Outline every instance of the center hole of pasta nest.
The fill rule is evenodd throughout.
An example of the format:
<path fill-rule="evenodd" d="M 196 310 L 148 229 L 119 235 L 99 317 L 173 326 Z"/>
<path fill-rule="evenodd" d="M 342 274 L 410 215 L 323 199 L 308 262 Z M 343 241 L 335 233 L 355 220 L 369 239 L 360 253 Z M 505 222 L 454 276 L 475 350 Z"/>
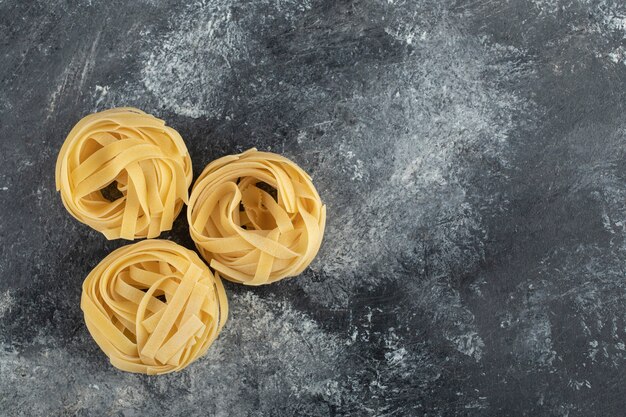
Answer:
<path fill-rule="evenodd" d="M 117 181 L 113 181 L 113 182 L 109 184 L 109 185 L 102 189 L 100 191 L 103 197 L 107 200 L 111 202 L 115 201 L 123 196 L 122 192 L 118 189 L 118 185 Z"/>

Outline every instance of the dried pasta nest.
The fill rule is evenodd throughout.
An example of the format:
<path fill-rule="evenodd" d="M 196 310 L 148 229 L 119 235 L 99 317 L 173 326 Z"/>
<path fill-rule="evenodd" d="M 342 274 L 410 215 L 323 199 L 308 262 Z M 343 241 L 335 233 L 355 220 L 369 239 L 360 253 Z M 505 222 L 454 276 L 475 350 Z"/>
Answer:
<path fill-rule="evenodd" d="M 115 367 L 125 371 L 148 374 L 162 374 L 182 369 L 203 355 L 220 332 L 227 318 L 228 306 L 225 292 L 218 274 L 214 276 L 203 262 L 195 253 L 169 241 L 161 240 L 148 240 L 125 246 L 111 253 L 94 268 L 84 281 L 81 302 L 87 329 Z"/>
<path fill-rule="evenodd" d="M 194 184 L 187 211 L 191 235 L 199 251 L 212 267 L 228 280 L 249 285 L 262 285 L 301 273 L 315 257 L 321 245 L 326 221 L 326 210 L 308 174 L 287 158 L 274 154 L 251 149 L 241 154 L 223 157 L 209 164 Z"/>
<path fill-rule="evenodd" d="M 56 168 L 56 187 L 61 193 L 63 203 L 72 216 L 102 233 L 109 239 L 156 238 L 163 231 L 170 230 L 175 219 L 188 199 L 188 191 L 192 178 L 192 166 L 188 151 L 180 135 L 161 120 L 134 108 L 117 108 L 89 115 L 79 121 L 66 138 L 58 156 Z"/>

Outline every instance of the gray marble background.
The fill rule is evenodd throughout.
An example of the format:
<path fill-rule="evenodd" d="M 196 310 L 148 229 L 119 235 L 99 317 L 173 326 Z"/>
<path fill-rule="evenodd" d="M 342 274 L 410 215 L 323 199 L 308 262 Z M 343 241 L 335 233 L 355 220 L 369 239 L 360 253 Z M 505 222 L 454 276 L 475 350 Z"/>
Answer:
<path fill-rule="evenodd" d="M 0 415 L 13 416 L 624 416 L 626 404 L 626 153 L 626 4 L 618 0 L 361 0 L 57 1 L 0 1 Z M 89 112 L 131 104 L 165 119 L 187 141 L 196 174 L 213 158 L 255 147 L 287 155 L 310 172 L 328 208 L 328 227 L 322 251 L 307 271 L 299 277 L 259 289 L 227 284 L 232 316 L 208 355 L 182 372 L 157 378 L 114 370 L 85 330 L 79 305 L 81 283 L 92 267 L 124 241 L 110 241 L 68 216 L 53 185 L 56 155 L 71 126 Z M 192 248 L 183 215 L 166 237 Z"/>

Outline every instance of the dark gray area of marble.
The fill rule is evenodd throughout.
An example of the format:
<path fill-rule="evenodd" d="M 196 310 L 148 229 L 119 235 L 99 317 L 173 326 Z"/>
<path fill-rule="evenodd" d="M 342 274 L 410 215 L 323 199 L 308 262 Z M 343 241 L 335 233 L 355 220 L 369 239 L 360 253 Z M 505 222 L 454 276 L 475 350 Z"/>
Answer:
<path fill-rule="evenodd" d="M 206 0 L 187 3 L 172 1 L 3 1 L 0 9 L 0 416 L 306 416 L 310 415 L 447 416 L 623 416 L 625 407 L 626 349 L 626 116 L 626 4 L 616 0 L 505 0 L 501 1 L 405 0 Z M 55 156 L 72 125 L 89 112 L 130 104 L 163 118 L 186 139 L 197 174 L 210 160 L 254 146 L 286 155 L 308 170 L 328 207 L 328 231 L 320 255 L 302 276 L 259 289 L 227 284 L 232 316 L 210 352 L 183 372 L 160 377 L 126 374 L 113 369 L 85 330 L 79 305 L 81 280 L 107 253 L 126 242 L 107 240 L 66 214 L 54 185 Z M 183 215 L 165 237 L 192 248 Z"/>

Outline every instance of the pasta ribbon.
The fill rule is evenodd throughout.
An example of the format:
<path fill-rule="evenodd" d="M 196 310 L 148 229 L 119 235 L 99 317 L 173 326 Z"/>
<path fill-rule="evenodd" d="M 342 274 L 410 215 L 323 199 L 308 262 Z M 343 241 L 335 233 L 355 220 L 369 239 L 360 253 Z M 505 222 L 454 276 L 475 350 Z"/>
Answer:
<path fill-rule="evenodd" d="M 310 263 L 316 255 L 322 242 L 326 219 L 326 210 L 308 174 L 290 160 L 276 154 L 258 151 L 253 148 L 241 154 L 222 157 L 209 164 L 194 184 L 188 206 L 187 213 L 191 236 L 202 256 L 226 279 L 248 285 L 262 285 L 300 274 Z"/>
<path fill-rule="evenodd" d="M 162 240 L 147 240 L 117 249 L 106 257 L 92 270 L 83 283 L 81 306 L 87 327 L 94 340 L 109 358 L 112 365 L 124 371 L 154 375 L 181 370 L 203 355 L 218 335 L 227 319 L 228 305 L 224 289 L 218 274 L 213 275 L 197 254 L 170 241 Z"/>
<path fill-rule="evenodd" d="M 56 188 L 61 194 L 63 204 L 72 216 L 104 234 L 107 239 L 118 239 L 155 238 L 163 231 L 170 230 L 175 219 L 188 199 L 188 189 L 192 180 L 192 165 L 186 146 L 178 132 L 165 125 L 164 121 L 135 108 L 115 108 L 86 116 L 76 124 L 67 137 L 59 153 L 56 166 Z"/>

